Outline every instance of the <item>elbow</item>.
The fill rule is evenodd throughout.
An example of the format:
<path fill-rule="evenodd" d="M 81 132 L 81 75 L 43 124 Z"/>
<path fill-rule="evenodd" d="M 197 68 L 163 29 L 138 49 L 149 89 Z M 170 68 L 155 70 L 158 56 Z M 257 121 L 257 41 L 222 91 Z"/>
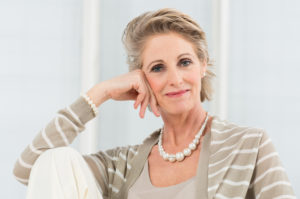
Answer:
<path fill-rule="evenodd" d="M 23 168 L 20 164 L 18 160 L 17 160 L 14 166 L 13 171 L 12 173 L 16 180 L 23 184 L 27 186 L 28 184 L 28 182 L 30 170 L 26 171 L 26 168 Z"/>

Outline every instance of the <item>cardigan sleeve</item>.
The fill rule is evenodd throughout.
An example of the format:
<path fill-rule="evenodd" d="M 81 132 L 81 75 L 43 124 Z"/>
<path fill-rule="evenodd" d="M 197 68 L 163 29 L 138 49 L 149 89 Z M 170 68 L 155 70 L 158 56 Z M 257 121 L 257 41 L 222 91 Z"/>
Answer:
<path fill-rule="evenodd" d="M 13 174 L 18 181 L 27 186 L 31 170 L 35 162 L 41 154 L 50 149 L 58 147 L 67 146 L 72 143 L 79 133 L 85 130 L 85 124 L 89 121 L 95 117 L 92 109 L 90 106 L 82 96 L 81 96 L 72 103 L 72 104 L 58 111 L 55 117 L 37 134 L 33 140 L 23 151 L 15 163 L 13 171 Z M 105 171 L 99 173 L 99 170 L 105 170 L 105 162 L 103 159 L 97 158 L 97 162 L 93 161 L 95 159 L 93 155 L 83 155 L 84 158 L 87 162 L 90 167 L 97 178 L 98 182 L 103 189 L 105 184 L 103 181 L 107 178 Z"/>
<path fill-rule="evenodd" d="M 272 142 L 265 131 L 263 131 L 262 136 L 258 150 L 258 153 L 254 171 L 246 198 L 268 199 L 271 198 L 296 198 L 293 189 L 283 166 L 280 160 L 277 152 Z"/>

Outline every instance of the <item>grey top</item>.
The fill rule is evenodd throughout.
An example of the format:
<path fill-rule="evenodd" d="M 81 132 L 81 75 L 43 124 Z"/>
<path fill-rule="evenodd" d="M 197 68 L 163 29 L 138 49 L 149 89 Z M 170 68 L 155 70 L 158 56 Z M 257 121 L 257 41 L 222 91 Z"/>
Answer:
<path fill-rule="evenodd" d="M 129 190 L 128 195 L 128 199 L 154 199 L 152 198 L 161 199 L 169 198 L 178 199 L 187 198 L 192 199 L 198 197 L 195 197 L 201 195 L 201 198 L 207 198 L 207 177 L 208 153 L 208 149 L 210 138 L 210 132 L 207 132 L 204 137 L 200 154 L 197 170 L 196 176 L 193 177 L 181 183 L 174 185 L 166 187 L 155 187 L 151 182 L 149 175 L 148 164 L 147 160 L 145 164 L 142 172 L 136 181 L 133 185 Z"/>

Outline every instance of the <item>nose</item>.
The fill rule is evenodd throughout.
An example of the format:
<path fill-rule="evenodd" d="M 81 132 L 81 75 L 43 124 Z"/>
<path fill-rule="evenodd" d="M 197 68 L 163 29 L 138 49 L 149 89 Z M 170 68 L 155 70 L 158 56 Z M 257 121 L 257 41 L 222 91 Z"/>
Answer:
<path fill-rule="evenodd" d="M 168 73 L 168 81 L 171 86 L 176 86 L 174 87 L 180 86 L 183 82 L 182 74 L 181 73 L 177 68 L 177 67 L 175 68 L 169 68 Z"/>

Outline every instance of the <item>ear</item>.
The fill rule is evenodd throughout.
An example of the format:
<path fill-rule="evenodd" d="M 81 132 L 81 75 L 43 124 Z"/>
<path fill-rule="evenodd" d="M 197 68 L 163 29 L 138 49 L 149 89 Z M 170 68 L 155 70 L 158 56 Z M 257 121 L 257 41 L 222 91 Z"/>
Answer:
<path fill-rule="evenodd" d="M 205 76 L 207 68 L 207 63 L 205 60 L 201 62 L 201 78 L 203 78 Z"/>

